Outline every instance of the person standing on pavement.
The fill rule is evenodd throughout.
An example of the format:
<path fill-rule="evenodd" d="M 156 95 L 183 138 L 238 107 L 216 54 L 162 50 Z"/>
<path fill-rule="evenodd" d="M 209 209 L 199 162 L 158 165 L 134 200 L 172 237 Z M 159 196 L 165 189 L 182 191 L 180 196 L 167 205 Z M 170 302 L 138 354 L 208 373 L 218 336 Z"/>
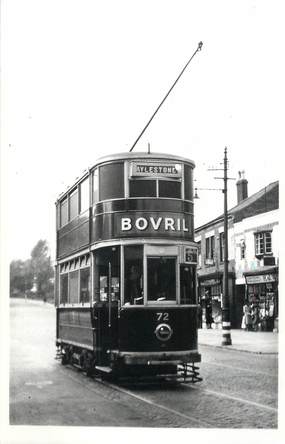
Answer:
<path fill-rule="evenodd" d="M 257 305 L 255 304 L 253 305 L 252 306 L 251 312 L 252 320 L 252 328 L 255 332 L 256 331 L 258 330 L 259 320 L 259 309 Z"/>
<path fill-rule="evenodd" d="M 241 328 L 247 331 L 249 331 L 250 330 L 252 325 L 251 310 L 248 303 L 246 302 L 243 307 L 243 315 Z"/>
<path fill-rule="evenodd" d="M 212 327 L 213 318 L 212 317 L 212 307 L 211 300 L 209 297 L 206 301 L 206 325 L 207 329 L 211 329 Z"/>

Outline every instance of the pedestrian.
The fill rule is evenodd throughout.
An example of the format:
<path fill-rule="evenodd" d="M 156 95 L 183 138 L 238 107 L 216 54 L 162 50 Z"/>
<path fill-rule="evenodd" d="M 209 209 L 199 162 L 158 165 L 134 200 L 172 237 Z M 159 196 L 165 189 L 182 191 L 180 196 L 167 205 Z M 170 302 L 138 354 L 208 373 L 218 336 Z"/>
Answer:
<path fill-rule="evenodd" d="M 246 302 L 243 307 L 243 315 L 241 328 L 247 331 L 249 331 L 251 328 L 252 323 L 251 310 L 249 304 Z"/>
<path fill-rule="evenodd" d="M 253 305 L 252 306 L 251 312 L 252 322 L 252 328 L 255 332 L 256 331 L 258 330 L 259 322 L 259 309 L 257 305 L 255 304 Z"/>
<path fill-rule="evenodd" d="M 211 329 L 212 327 L 213 318 L 212 315 L 212 306 L 211 301 L 209 298 L 206 302 L 206 325 L 208 329 Z"/>

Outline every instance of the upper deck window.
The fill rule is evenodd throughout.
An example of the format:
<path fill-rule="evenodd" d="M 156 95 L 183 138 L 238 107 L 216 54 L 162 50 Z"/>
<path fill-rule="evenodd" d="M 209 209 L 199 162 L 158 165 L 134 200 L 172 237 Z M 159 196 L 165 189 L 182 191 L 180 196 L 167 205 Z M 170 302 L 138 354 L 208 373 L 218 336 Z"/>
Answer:
<path fill-rule="evenodd" d="M 181 183 L 177 181 L 159 180 L 159 197 L 179 198 L 181 198 Z"/>
<path fill-rule="evenodd" d="M 66 197 L 60 204 L 60 225 L 61 227 L 68 223 L 68 200 Z"/>
<path fill-rule="evenodd" d="M 80 213 L 84 212 L 85 211 L 89 208 L 89 178 L 87 177 L 80 185 Z"/>
<path fill-rule="evenodd" d="M 69 199 L 69 207 L 70 205 L 69 214 L 69 220 L 71 220 L 75 218 L 78 214 L 78 189 L 76 189 L 70 194 Z"/>
<path fill-rule="evenodd" d="M 188 200 L 192 200 L 193 198 L 193 189 L 192 172 L 192 168 L 188 165 L 184 165 L 184 187 L 185 199 Z"/>
<path fill-rule="evenodd" d="M 154 180 L 130 180 L 129 187 L 130 198 L 131 197 L 156 197 L 156 181 Z"/>
<path fill-rule="evenodd" d="M 98 181 L 98 169 L 96 168 L 93 173 L 92 179 L 93 185 L 93 191 L 92 202 L 94 203 L 98 202 L 99 198 L 99 194 L 98 190 L 99 186 Z"/>
<path fill-rule="evenodd" d="M 124 198 L 124 166 L 123 162 L 121 163 L 115 163 L 104 165 L 99 168 L 99 200 L 104 200 L 120 198 Z"/>
<path fill-rule="evenodd" d="M 183 194 L 181 185 L 182 183 L 183 169 L 181 163 L 168 162 L 164 160 L 160 161 L 156 160 L 151 161 L 141 160 L 130 162 L 129 171 L 129 197 L 156 197 L 181 199 Z"/>

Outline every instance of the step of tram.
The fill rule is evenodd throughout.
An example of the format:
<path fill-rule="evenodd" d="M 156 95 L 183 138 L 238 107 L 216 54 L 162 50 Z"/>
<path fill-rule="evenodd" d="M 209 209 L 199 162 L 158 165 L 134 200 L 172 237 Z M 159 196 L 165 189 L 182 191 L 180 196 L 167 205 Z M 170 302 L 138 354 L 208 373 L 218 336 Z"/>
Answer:
<path fill-rule="evenodd" d="M 98 370 L 103 372 L 108 373 L 112 372 L 112 369 L 108 366 L 95 366 L 96 370 Z"/>

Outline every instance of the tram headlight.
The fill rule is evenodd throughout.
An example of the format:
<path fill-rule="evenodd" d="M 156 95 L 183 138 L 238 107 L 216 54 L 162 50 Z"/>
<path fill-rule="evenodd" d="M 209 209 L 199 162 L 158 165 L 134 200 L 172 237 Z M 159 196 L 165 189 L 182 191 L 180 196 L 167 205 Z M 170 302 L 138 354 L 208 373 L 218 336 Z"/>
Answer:
<path fill-rule="evenodd" d="M 162 323 L 164 324 L 160 324 L 156 327 L 155 332 L 154 332 L 158 340 L 163 341 L 168 341 L 171 337 L 173 333 L 173 331 L 169 324 Z"/>

